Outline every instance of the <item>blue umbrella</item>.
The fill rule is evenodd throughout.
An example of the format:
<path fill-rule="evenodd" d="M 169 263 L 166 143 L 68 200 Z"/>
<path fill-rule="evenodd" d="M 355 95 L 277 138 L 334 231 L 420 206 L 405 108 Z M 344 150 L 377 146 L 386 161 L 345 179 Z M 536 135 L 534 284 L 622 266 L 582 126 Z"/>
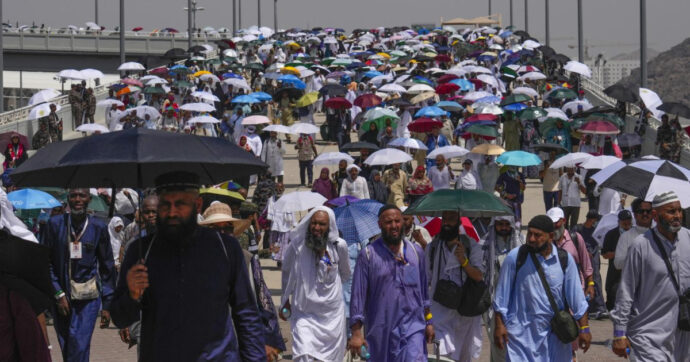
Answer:
<path fill-rule="evenodd" d="M 231 100 L 231 103 L 245 103 L 250 104 L 257 103 L 261 102 L 256 98 L 249 95 L 241 95 L 236 97 Z"/>
<path fill-rule="evenodd" d="M 294 75 L 290 74 L 286 75 L 283 75 L 277 78 L 277 80 L 283 82 L 284 85 L 289 85 L 295 88 L 300 89 L 304 89 L 306 88 L 306 84 Z"/>
<path fill-rule="evenodd" d="M 483 97 L 476 100 L 474 103 L 483 103 L 498 104 L 501 102 L 501 98 L 500 98 L 496 96 L 486 96 L 488 97 Z"/>
<path fill-rule="evenodd" d="M 503 107 L 504 110 L 515 112 L 518 112 L 522 110 L 527 108 L 527 106 L 525 104 L 521 103 L 512 103 L 514 104 L 510 104 Z"/>
<path fill-rule="evenodd" d="M 281 77 L 283 76 L 283 74 L 276 72 L 272 72 L 270 73 L 265 73 L 263 76 L 263 78 L 276 80 Z"/>
<path fill-rule="evenodd" d="M 418 111 L 416 112 L 414 116 L 415 118 L 424 117 L 428 117 L 433 118 L 448 115 L 448 112 L 436 106 L 428 106 L 422 108 Z"/>
<path fill-rule="evenodd" d="M 433 82 L 429 79 L 421 76 L 415 76 L 412 80 L 413 82 L 418 83 L 424 83 L 428 85 L 433 86 Z"/>
<path fill-rule="evenodd" d="M 454 79 L 449 82 L 458 85 L 462 91 L 467 91 L 474 90 L 474 86 L 471 82 L 466 79 Z"/>
<path fill-rule="evenodd" d="M 8 199 L 16 209 L 51 209 L 62 205 L 57 199 L 48 193 L 39 190 L 31 189 L 23 189 L 18 191 L 10 192 L 7 196 Z"/>
<path fill-rule="evenodd" d="M 249 96 L 253 97 L 260 101 L 267 101 L 272 100 L 272 96 L 270 94 L 263 92 L 256 92 L 249 94 Z"/>
<path fill-rule="evenodd" d="M 224 73 L 222 76 L 223 79 L 235 78 L 238 79 L 243 79 L 243 77 L 241 75 L 230 72 L 226 72 L 228 73 Z"/>
<path fill-rule="evenodd" d="M 342 238 L 349 244 L 359 243 L 372 237 L 380 233 L 380 229 L 378 225 L 378 211 L 384 205 L 376 201 L 367 199 L 362 200 L 336 208 L 334 212 L 336 219 L 336 223 L 340 232 L 342 233 Z"/>
<path fill-rule="evenodd" d="M 367 72 L 363 74 L 363 77 L 373 78 L 377 76 L 384 75 L 381 72 L 372 70 L 373 71 L 367 71 Z"/>
<path fill-rule="evenodd" d="M 278 81 L 289 82 L 289 81 L 300 80 L 298 77 L 292 74 L 283 74 L 277 78 Z"/>
<path fill-rule="evenodd" d="M 496 162 L 504 165 L 525 167 L 528 166 L 535 166 L 539 165 L 543 162 L 536 154 L 518 150 L 516 151 L 511 151 L 505 152 L 499 156 L 496 160 Z"/>
<path fill-rule="evenodd" d="M 441 101 L 434 105 L 435 106 L 445 110 L 454 112 L 459 111 L 463 111 L 464 109 L 461 105 L 456 102 L 452 101 Z"/>

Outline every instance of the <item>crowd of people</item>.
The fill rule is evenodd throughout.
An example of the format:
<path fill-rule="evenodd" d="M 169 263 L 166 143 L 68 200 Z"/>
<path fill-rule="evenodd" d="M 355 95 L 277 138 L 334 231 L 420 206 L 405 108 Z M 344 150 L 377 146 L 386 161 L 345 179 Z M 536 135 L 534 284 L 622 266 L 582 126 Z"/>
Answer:
<path fill-rule="evenodd" d="M 50 253 L 49 278 L 53 291 L 38 291 L 35 320 L 24 318 L 31 332 L 0 340 L 10 356 L 36 361 L 49 360 L 46 324 L 53 322 L 64 361 L 89 361 L 92 331 L 115 324 L 124 343 L 137 346 L 140 361 L 176 360 L 277 361 L 287 348 L 278 320 L 288 321 L 293 361 L 342 361 L 348 354 L 373 361 L 425 361 L 433 352 L 459 362 L 479 358 L 482 348 L 489 348 L 492 361 L 573 361 L 592 344 L 589 319 L 613 320 L 612 353 L 642 361 L 690 361 L 690 317 L 686 289 L 690 287 L 690 234 L 685 227 L 680 198 L 672 191 L 634 200 L 627 210 L 625 194 L 596 184 L 593 171 L 573 163 L 557 169 L 549 166 L 576 151 L 625 159 L 639 156 L 639 144 L 621 143 L 612 132 L 590 132 L 590 122 L 605 122 L 621 133 L 625 123 L 613 108 L 593 107 L 580 83 L 580 74 L 566 69 L 568 61 L 522 32 L 485 27 L 459 33 L 448 29 L 375 29 L 346 35 L 335 29 L 275 34 L 272 38 L 221 46 L 218 61 L 190 60 L 126 77 L 110 89 L 105 118 L 111 133 L 137 127 L 223 138 L 266 162 L 266 172 L 214 185 L 200 185 L 199 176 L 180 169 L 158 175 L 153 189 L 122 189 L 113 194 L 101 189 L 67 189 L 65 204 L 30 222 L 33 233 L 2 208 L 4 234 L 43 245 Z M 491 194 L 509 210 L 504 216 L 466 218 L 460 210 L 441 210 L 437 230 L 407 212 L 435 191 Z M 336 218 L 339 207 L 367 201 L 376 202 L 377 232 L 360 240 L 346 240 Z M 279 208 L 285 193 L 286 171 L 300 174 L 300 185 L 329 201 L 308 208 L 306 216 Z M 93 91 L 76 84 L 69 93 L 74 125 L 93 122 L 96 104 Z M 678 161 L 680 136 L 666 116 L 656 138 L 661 158 Z M 544 212 L 523 222 L 522 209 L 528 179 L 542 181 Z M 53 107 L 33 139 L 36 149 L 61 139 L 62 125 Z M 274 305 L 259 259 L 272 258 L 281 270 L 280 305 Z M 19 166 L 27 157 L 18 136 L 12 138 L 5 153 L 7 170 Z M 543 164 L 498 163 L 496 155 L 520 150 L 537 155 Z M 313 166 L 322 164 L 318 146 L 338 146 L 334 172 L 325 166 L 314 177 Z M 408 154 L 407 161 L 371 162 L 372 153 L 394 147 Z M 88 211 L 93 197 L 114 205 L 115 215 L 105 219 Z M 595 236 L 600 219 L 613 216 L 618 220 L 599 242 Z M 296 151 L 299 169 L 286 170 L 283 161 L 289 146 Z M 600 274 L 601 257 L 609 261 L 605 284 Z M 586 221 L 579 224 L 583 195 L 587 201 Z M 0 304 L 0 310 L 14 315 L 13 306 Z M 461 158 L 461 170 L 452 170 L 452 160 Z M 15 190 L 10 178 L 2 177 L 5 188 Z M 489 335 L 490 346 L 482 346 L 482 333 Z M 37 348 L 27 352 L 21 343 L 32 343 Z M 214 197 L 205 186 L 227 197 Z M 0 283 L 2 294 L 13 287 Z M 465 303 L 478 292 L 483 298 Z M 317 126 L 315 114 L 326 119 Z M 291 131 L 306 124 L 308 131 Z"/>

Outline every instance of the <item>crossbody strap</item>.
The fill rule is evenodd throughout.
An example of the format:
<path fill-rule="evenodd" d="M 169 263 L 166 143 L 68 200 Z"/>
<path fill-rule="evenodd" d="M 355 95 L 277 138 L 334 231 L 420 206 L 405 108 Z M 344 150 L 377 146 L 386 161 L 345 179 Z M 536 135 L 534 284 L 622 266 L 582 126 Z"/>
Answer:
<path fill-rule="evenodd" d="M 652 235 L 655 242 L 657 246 L 667 268 L 674 286 L 679 296 L 681 294 L 680 287 L 673 271 L 672 266 L 664 248 L 663 245 L 656 234 L 657 231 L 651 230 Z"/>
<path fill-rule="evenodd" d="M 547 281 L 543 270 L 535 254 L 535 253 L 530 252 L 531 259 L 538 273 L 552 308 L 556 314 L 559 310 L 554 298 Z"/>

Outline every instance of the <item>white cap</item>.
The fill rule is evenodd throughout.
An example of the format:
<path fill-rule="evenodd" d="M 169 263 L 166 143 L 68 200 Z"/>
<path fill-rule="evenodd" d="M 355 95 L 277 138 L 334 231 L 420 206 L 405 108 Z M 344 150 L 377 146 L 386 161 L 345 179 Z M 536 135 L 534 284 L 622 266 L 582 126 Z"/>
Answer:
<path fill-rule="evenodd" d="M 565 216 L 563 210 L 559 207 L 553 207 L 547 211 L 546 215 L 555 223 L 564 218 Z"/>

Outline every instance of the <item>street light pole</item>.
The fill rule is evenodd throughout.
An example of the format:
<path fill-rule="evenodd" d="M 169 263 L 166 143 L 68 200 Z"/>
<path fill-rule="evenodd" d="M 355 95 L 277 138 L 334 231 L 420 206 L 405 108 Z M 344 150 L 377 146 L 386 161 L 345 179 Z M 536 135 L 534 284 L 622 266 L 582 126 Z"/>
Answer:
<path fill-rule="evenodd" d="M 188 0 L 187 3 L 188 3 L 187 12 L 188 32 L 188 44 L 187 46 L 189 50 L 192 46 L 193 26 L 192 21 L 193 23 L 192 6 L 192 0 Z"/>
<path fill-rule="evenodd" d="M 491 0 L 488 0 L 488 14 L 489 16 L 492 15 L 492 4 Z"/>
<path fill-rule="evenodd" d="M 94 21 L 95 23 L 101 25 L 99 24 L 98 13 L 99 15 L 98 6 L 98 0 L 95 0 L 95 17 Z"/>
<path fill-rule="evenodd" d="M 510 25 L 511 27 L 514 26 L 513 19 L 513 0 L 511 0 L 509 1 L 510 7 Z"/>
<path fill-rule="evenodd" d="M 234 37 L 237 32 L 237 16 L 236 11 L 237 7 L 236 0 L 232 0 L 232 16 L 233 22 L 232 20 L 233 28 L 233 35 Z"/>
<path fill-rule="evenodd" d="M 647 46 L 646 5 L 646 0 L 640 0 L 640 78 L 640 86 L 647 88 Z"/>
<path fill-rule="evenodd" d="M 277 4 L 277 0 L 274 0 L 274 31 L 277 32 L 278 28 L 278 21 Z"/>
<path fill-rule="evenodd" d="M 584 59 L 583 35 L 582 0 L 577 0 L 577 8 L 578 30 L 578 61 L 583 63 Z"/>
<path fill-rule="evenodd" d="M 242 29 L 242 5 L 241 7 L 242 0 L 238 0 L 238 28 L 241 29 Z"/>
<path fill-rule="evenodd" d="M 123 63 L 125 62 L 125 27 L 124 0 L 120 0 L 120 14 L 119 21 L 120 39 L 119 43 L 120 47 L 120 62 Z"/>
<path fill-rule="evenodd" d="M 528 18 L 528 13 L 529 15 L 528 6 L 528 0 L 524 0 L 525 2 L 525 29 L 524 27 L 525 32 L 528 32 L 528 23 L 529 25 Z"/>
<path fill-rule="evenodd" d="M 548 47 L 550 43 L 550 28 L 549 19 L 550 21 L 549 12 L 549 0 L 545 0 L 545 42 Z"/>
<path fill-rule="evenodd" d="M 261 27 L 261 0 L 257 0 L 258 11 L 257 12 L 257 18 L 258 16 L 257 25 L 259 27 Z"/>

